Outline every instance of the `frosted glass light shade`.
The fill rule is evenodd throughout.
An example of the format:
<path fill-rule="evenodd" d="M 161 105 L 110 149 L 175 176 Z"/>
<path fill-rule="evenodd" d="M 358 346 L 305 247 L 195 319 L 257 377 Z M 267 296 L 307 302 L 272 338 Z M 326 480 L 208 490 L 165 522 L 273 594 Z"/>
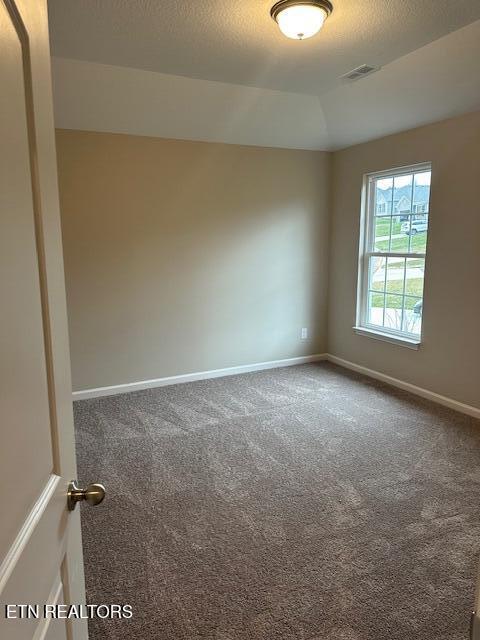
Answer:
<path fill-rule="evenodd" d="M 299 5 L 288 6 L 279 12 L 276 18 L 279 27 L 283 34 L 289 38 L 301 40 L 312 37 L 319 32 L 328 16 L 326 10 L 318 6 L 297 4 Z"/>

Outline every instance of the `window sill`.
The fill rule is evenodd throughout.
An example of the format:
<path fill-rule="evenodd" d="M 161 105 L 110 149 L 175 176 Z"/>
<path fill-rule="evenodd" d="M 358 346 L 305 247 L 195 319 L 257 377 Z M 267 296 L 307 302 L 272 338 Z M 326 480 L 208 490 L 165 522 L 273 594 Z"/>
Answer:
<path fill-rule="evenodd" d="M 353 329 L 356 334 L 391 343 L 397 345 L 406 347 L 414 350 L 418 350 L 421 344 L 420 340 L 412 339 L 387 333 L 385 333 L 368 328 L 355 326 Z"/>

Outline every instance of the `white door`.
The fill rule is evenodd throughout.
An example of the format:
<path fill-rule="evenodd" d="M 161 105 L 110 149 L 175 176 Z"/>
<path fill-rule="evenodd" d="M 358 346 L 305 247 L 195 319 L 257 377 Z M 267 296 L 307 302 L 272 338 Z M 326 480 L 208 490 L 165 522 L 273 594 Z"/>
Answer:
<path fill-rule="evenodd" d="M 85 598 L 78 508 L 74 511 L 67 511 L 67 485 L 76 475 L 73 432 L 70 371 L 53 123 L 46 0 L 0 0 L 0 436 L 0 639 L 8 640 L 84 640 L 88 637 L 86 621 L 43 619 L 43 604 L 48 603 L 83 603 Z M 39 605 L 38 619 L 7 618 L 6 604 Z M 9 615 L 21 615 L 21 609 L 10 610 Z"/>

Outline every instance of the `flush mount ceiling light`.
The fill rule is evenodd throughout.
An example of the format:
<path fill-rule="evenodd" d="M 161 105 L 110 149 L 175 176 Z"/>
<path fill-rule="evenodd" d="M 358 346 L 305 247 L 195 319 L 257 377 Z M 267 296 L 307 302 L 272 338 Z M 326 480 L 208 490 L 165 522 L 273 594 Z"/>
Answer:
<path fill-rule="evenodd" d="M 283 34 L 289 38 L 301 40 L 314 36 L 322 27 L 326 19 L 333 11 L 333 7 L 329 0 L 281 0 L 272 7 L 270 14 L 277 23 Z"/>

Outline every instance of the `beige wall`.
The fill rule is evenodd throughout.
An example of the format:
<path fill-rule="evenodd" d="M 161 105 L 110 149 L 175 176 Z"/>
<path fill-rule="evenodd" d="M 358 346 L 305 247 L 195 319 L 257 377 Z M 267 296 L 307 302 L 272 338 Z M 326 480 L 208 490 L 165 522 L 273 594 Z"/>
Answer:
<path fill-rule="evenodd" d="M 480 113 L 474 113 L 353 147 L 334 154 L 332 188 L 332 218 L 330 242 L 329 327 L 328 350 L 334 355 L 480 408 Z M 430 160 L 433 165 L 423 322 L 423 344 L 418 352 L 354 334 L 357 268 L 362 177 L 365 173 Z"/>
<path fill-rule="evenodd" d="M 326 300 L 327 286 L 329 155 L 325 153 L 178 141 L 125 135 L 59 130 L 57 136 L 59 177 L 74 390 L 81 390 L 166 376 L 324 352 L 326 348 Z M 310 328 L 310 340 L 300 340 L 302 326 Z"/>
<path fill-rule="evenodd" d="M 479 408 L 480 398 L 480 113 L 474 113 L 346 149 L 333 154 L 179 141 L 134 136 L 57 130 L 58 159 L 74 389 L 78 390 L 237 365 L 327 352 Z M 354 334 L 361 185 L 364 173 L 426 161 L 433 163 L 429 244 L 427 254 L 423 344 L 418 352 Z M 310 329 L 310 340 L 300 341 L 301 327 Z M 330 274 L 327 305 L 327 268 Z"/>

